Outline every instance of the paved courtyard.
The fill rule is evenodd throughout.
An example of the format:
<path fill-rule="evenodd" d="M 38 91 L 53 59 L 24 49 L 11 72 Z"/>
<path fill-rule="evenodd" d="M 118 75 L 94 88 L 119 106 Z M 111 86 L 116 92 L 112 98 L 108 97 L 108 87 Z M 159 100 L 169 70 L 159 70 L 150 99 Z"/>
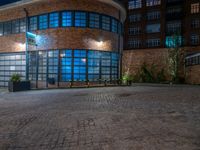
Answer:
<path fill-rule="evenodd" d="M 0 96 L 0 150 L 200 150 L 200 86 L 179 86 L 173 87 L 156 85 L 154 86 L 143 86 L 121 87 L 83 89 L 70 89 L 48 90 L 13 93 L 8 93 L 5 91 L 1 91 Z"/>

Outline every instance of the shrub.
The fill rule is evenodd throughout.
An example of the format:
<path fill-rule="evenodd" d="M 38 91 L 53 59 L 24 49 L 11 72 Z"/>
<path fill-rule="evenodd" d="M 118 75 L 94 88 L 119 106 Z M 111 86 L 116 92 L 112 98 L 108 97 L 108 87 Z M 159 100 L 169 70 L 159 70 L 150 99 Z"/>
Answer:
<path fill-rule="evenodd" d="M 131 79 L 132 79 L 133 82 L 137 82 L 141 83 L 139 82 L 148 83 L 160 83 L 166 81 L 165 71 L 166 70 L 162 69 L 159 71 L 157 71 L 157 66 L 154 64 L 152 64 L 149 68 L 146 64 L 145 62 L 141 67 L 136 74 L 133 75 Z"/>
<path fill-rule="evenodd" d="M 167 80 L 166 79 L 166 78 L 164 69 L 161 69 L 157 74 L 157 78 L 156 79 L 158 83 L 160 83 Z"/>
<path fill-rule="evenodd" d="M 21 75 L 17 74 L 13 74 L 11 77 L 10 81 L 15 82 L 20 82 L 21 80 Z"/>

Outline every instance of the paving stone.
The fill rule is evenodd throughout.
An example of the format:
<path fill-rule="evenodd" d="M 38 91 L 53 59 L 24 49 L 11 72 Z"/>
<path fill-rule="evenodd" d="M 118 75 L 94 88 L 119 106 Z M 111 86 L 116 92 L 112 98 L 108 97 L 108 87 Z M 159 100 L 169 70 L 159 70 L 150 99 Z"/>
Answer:
<path fill-rule="evenodd" d="M 35 91 L 14 93 L 0 92 L 0 150 L 200 150 L 200 87 L 196 86 L 176 86 L 172 87 L 164 86 L 135 86 L 131 87 L 119 87 L 105 88 L 54 90 Z"/>

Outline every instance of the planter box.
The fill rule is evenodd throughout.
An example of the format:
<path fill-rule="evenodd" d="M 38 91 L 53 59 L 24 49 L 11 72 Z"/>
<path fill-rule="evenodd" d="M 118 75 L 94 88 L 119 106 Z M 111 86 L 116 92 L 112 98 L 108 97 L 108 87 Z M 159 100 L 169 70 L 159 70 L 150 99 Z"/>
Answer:
<path fill-rule="evenodd" d="M 22 91 L 30 90 L 30 81 L 26 81 L 16 82 L 9 81 L 8 88 L 9 92 L 13 92 Z"/>

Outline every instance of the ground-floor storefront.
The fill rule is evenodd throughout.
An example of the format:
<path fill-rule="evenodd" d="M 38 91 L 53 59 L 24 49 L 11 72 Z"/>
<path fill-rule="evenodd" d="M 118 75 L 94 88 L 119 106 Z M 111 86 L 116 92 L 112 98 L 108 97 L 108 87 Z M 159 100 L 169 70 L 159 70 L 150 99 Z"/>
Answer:
<path fill-rule="evenodd" d="M 25 52 L 13 53 L 4 53 L 0 54 L 0 86 L 8 86 L 8 82 L 13 74 L 20 74 L 23 80 L 27 79 L 31 81 L 32 88 L 62 87 L 72 83 L 76 83 L 95 82 L 111 82 L 116 81 L 119 77 L 119 54 L 115 52 L 102 51 L 90 50 L 82 50 L 78 49 L 76 50 L 66 49 L 61 50 L 29 51 L 27 56 Z"/>

